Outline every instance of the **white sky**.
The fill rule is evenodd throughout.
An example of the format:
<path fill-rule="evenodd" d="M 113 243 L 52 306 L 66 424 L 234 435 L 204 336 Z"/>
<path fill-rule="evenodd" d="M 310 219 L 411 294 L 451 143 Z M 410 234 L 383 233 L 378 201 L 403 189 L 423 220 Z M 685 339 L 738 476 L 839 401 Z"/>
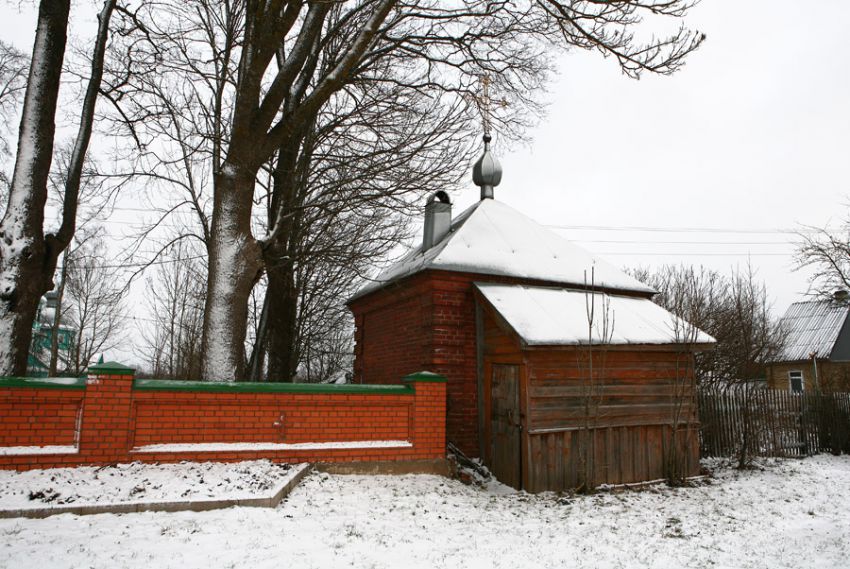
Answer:
<path fill-rule="evenodd" d="M 708 34 L 707 41 L 675 77 L 651 77 L 636 82 L 621 75 L 614 61 L 604 60 L 598 53 L 574 52 L 562 57 L 559 76 L 551 87 L 549 115 L 531 133 L 534 142 L 526 148 L 496 148 L 504 168 L 503 184 L 496 188 L 496 197 L 544 224 L 569 227 L 558 231 L 617 265 L 634 267 L 683 262 L 727 271 L 750 262 L 766 282 L 778 315 L 806 289 L 806 272 L 793 272 L 794 231 L 804 225 L 836 225 L 847 215 L 850 141 L 850 35 L 846 31 L 850 1 L 818 0 L 804 4 L 787 0 L 751 0 L 736 3 L 705 0 L 691 12 L 685 23 Z M 32 8 L 9 2 L 0 4 L 0 37 L 30 51 L 34 27 Z M 454 198 L 458 212 L 479 198 L 470 178 L 469 190 Z M 688 229 L 681 231 L 644 231 L 613 229 L 627 227 Z"/>
<path fill-rule="evenodd" d="M 613 61 L 604 60 L 596 53 L 574 53 L 564 57 L 558 82 L 553 86 L 549 116 L 534 132 L 533 146 L 500 156 L 505 173 L 495 196 L 546 224 L 571 226 L 712 228 L 724 231 L 658 232 L 565 230 L 561 232 L 616 264 L 629 266 L 684 262 L 725 270 L 750 262 L 767 284 L 779 315 L 807 288 L 806 272 L 793 272 L 794 235 L 775 231 L 836 224 L 845 217 L 850 173 L 850 38 L 846 31 L 850 2 L 820 0 L 805 5 L 812 11 L 801 15 L 799 2 L 760 0 L 734 3 L 704 0 L 686 21 L 709 35 L 707 41 L 675 77 L 648 77 L 636 82 L 621 75 Z M 477 198 L 472 190 L 458 202 Z"/>

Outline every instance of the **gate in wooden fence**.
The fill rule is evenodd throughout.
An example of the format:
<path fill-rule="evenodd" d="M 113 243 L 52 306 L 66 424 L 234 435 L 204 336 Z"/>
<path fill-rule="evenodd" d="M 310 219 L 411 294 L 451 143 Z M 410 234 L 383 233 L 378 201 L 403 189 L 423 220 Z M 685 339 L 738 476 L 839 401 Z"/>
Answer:
<path fill-rule="evenodd" d="M 730 456 L 738 454 L 745 445 L 749 456 L 807 456 L 821 452 L 850 453 L 850 393 L 828 393 L 813 391 L 795 393 L 788 391 L 763 389 L 750 385 L 720 389 L 714 388 L 697 390 L 700 423 L 700 448 L 702 456 Z"/>

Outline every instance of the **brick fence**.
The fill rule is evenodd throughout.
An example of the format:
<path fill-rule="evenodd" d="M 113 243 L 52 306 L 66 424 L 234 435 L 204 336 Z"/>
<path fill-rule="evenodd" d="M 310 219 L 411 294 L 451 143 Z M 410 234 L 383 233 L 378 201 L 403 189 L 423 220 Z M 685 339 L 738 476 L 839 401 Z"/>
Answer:
<path fill-rule="evenodd" d="M 23 469 L 81 465 L 98 465 L 125 462 L 231 461 L 263 458 L 281 462 L 341 462 L 438 461 L 445 458 L 446 386 L 444 377 L 425 372 L 409 375 L 398 385 L 326 385 L 254 383 L 212 383 L 133 379 L 133 370 L 119 364 L 109 363 L 91 367 L 87 379 L 52 379 L 0 378 L 0 469 Z"/>

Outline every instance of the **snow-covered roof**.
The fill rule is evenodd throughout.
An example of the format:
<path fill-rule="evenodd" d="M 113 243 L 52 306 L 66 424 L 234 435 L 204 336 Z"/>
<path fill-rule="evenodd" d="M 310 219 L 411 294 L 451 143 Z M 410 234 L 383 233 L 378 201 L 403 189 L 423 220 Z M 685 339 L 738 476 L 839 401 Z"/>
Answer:
<path fill-rule="evenodd" d="M 591 339 L 594 344 L 623 345 L 659 345 L 675 343 L 702 344 L 715 343 L 714 338 L 693 327 L 648 299 L 549 287 L 476 283 L 476 287 L 526 345 L 589 345 L 588 303 L 591 299 L 596 307 Z M 606 311 L 608 316 L 606 326 L 605 321 Z"/>
<path fill-rule="evenodd" d="M 835 346 L 848 314 L 848 306 L 828 300 L 813 301 L 797 302 L 790 306 L 782 318 L 781 323 L 787 333 L 784 347 L 776 361 L 796 361 L 809 359 L 811 353 L 816 353 L 818 357 L 829 357 Z"/>
<path fill-rule="evenodd" d="M 582 286 L 591 279 L 591 267 L 595 286 L 607 289 L 655 294 L 654 289 L 645 285 L 616 267 L 598 258 L 505 204 L 492 199 L 485 199 L 476 203 L 453 220 L 451 230 L 442 240 L 423 253 L 421 245 L 397 262 L 381 272 L 376 278 L 361 289 L 353 298 L 357 298 L 382 287 L 391 282 L 427 269 L 432 269 L 532 279 Z"/>

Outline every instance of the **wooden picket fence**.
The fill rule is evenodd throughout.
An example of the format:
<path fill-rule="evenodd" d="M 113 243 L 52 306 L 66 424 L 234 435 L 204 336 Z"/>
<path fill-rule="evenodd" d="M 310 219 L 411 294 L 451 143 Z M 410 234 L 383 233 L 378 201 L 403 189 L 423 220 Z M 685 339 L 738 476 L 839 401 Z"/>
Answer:
<path fill-rule="evenodd" d="M 794 393 L 789 391 L 765 389 L 750 385 L 731 388 L 704 388 L 697 391 L 700 423 L 700 448 L 702 456 L 730 456 L 738 454 L 745 444 L 749 456 L 773 456 L 792 457 L 808 456 L 821 452 L 850 453 L 850 393 L 828 393 L 813 391 Z"/>

